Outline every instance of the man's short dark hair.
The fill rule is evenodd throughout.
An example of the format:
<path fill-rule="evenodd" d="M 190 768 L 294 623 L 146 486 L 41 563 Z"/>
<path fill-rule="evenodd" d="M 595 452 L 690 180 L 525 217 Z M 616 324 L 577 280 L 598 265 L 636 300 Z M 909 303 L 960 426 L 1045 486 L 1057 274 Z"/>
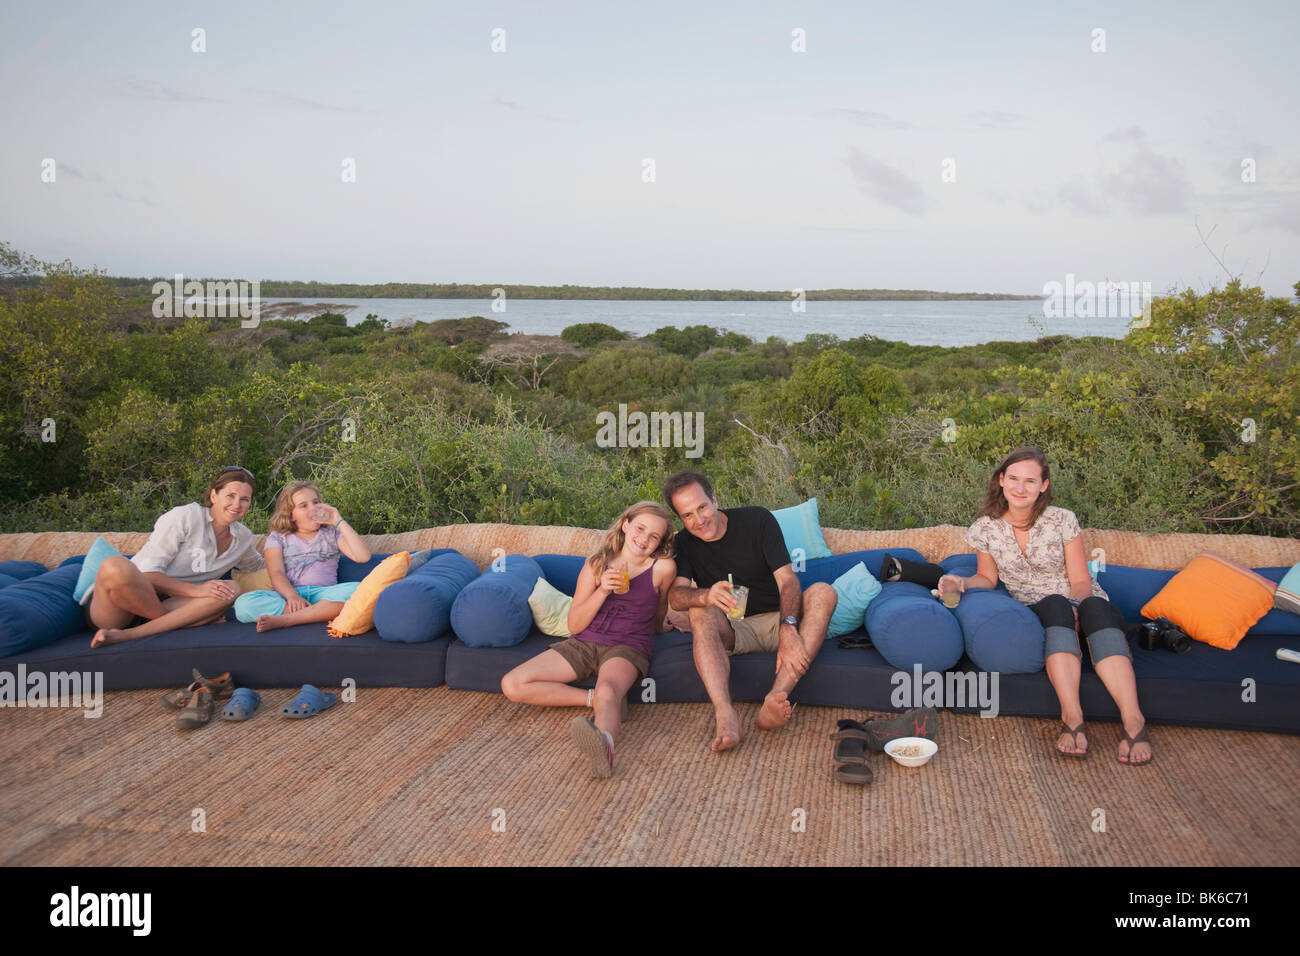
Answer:
<path fill-rule="evenodd" d="M 708 498 L 712 498 L 714 493 L 708 478 L 702 473 L 689 470 L 680 470 L 669 476 L 662 485 L 662 492 L 665 502 L 677 513 L 673 500 L 673 496 L 683 489 L 693 484 L 698 484 Z"/>

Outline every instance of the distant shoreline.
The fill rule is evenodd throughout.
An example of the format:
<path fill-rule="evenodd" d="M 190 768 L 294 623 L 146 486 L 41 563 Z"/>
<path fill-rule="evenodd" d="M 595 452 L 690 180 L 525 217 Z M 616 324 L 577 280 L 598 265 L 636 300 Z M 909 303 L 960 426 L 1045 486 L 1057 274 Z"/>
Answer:
<path fill-rule="evenodd" d="M 461 284 L 421 284 L 409 283 L 351 284 L 274 280 L 262 279 L 260 285 L 260 295 L 271 298 L 377 299 L 490 299 L 499 296 L 498 288 L 510 299 L 645 301 L 791 301 L 794 294 L 790 289 L 777 291 L 612 287 Z M 957 293 L 920 290 L 860 289 L 805 290 L 805 299 L 811 301 L 1040 301 L 1043 295 L 965 292 Z M 110 281 L 129 292 L 150 296 L 154 282 L 172 283 L 174 277 L 142 278 L 110 276 Z M 186 280 L 208 281 L 214 277 L 185 276 Z"/>

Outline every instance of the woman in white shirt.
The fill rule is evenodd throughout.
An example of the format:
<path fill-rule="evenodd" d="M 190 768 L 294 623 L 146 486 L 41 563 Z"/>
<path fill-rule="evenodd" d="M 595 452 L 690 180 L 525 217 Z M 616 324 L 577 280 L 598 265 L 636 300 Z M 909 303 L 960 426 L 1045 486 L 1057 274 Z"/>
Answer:
<path fill-rule="evenodd" d="M 1048 462 L 1040 448 L 1028 446 L 1014 450 L 998 467 L 989 481 L 985 502 L 966 537 L 978 556 L 977 574 L 967 578 L 945 574 L 938 583 L 941 592 L 971 587 L 995 588 L 1000 577 L 1012 597 L 1031 608 L 1045 627 L 1045 669 L 1061 704 L 1062 726 L 1056 749 L 1065 756 L 1082 757 L 1088 753 L 1088 738 L 1080 702 L 1081 656 L 1078 631 L 1085 636 L 1096 672 L 1120 710 L 1124 732 L 1117 755 L 1119 762 L 1132 765 L 1148 764 L 1154 756 L 1138 700 L 1135 674 L 1125 633 L 1123 616 L 1089 572 L 1079 524 L 1072 511 L 1052 506 Z"/>
<path fill-rule="evenodd" d="M 255 487 L 253 474 L 238 466 L 225 467 L 204 495 L 203 502 L 178 506 L 160 517 L 144 546 L 130 559 L 115 555 L 104 560 L 97 571 L 88 612 L 90 623 L 98 629 L 92 639 L 92 648 L 127 641 L 179 628 L 220 621 L 240 592 L 232 580 L 217 580 L 230 569 L 257 570 L 263 563 L 253 546 L 253 533 L 239 521 L 251 505 Z"/>

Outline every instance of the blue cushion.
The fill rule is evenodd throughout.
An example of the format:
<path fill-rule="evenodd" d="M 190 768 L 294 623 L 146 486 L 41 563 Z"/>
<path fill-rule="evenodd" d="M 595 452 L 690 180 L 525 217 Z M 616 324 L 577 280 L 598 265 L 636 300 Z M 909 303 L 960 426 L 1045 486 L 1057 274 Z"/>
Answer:
<path fill-rule="evenodd" d="M 820 528 L 817 497 L 813 497 L 801 505 L 771 512 L 780 526 L 785 542 L 787 551 L 791 553 L 793 561 L 795 550 L 802 550 L 804 560 L 828 557 L 833 553 L 825 542 Z"/>
<path fill-rule="evenodd" d="M 19 580 L 23 580 L 46 573 L 48 569 L 42 563 L 31 561 L 10 560 L 12 561 L 0 561 L 0 574 L 4 574 Z"/>
<path fill-rule="evenodd" d="M 920 664 L 923 671 L 945 671 L 953 667 L 962 656 L 963 644 L 961 629 L 953 615 L 922 586 L 908 582 L 888 582 L 882 585 L 881 594 L 871 601 L 865 616 L 865 625 L 874 647 L 888 663 L 897 668 L 911 672 L 915 664 Z"/>
<path fill-rule="evenodd" d="M 82 564 L 86 558 L 85 554 L 68 557 L 58 564 L 58 567 L 62 567 L 73 564 Z"/>
<path fill-rule="evenodd" d="M 367 562 L 355 562 L 346 555 L 340 553 L 338 568 L 338 583 L 360 582 L 386 558 L 392 554 L 373 554 Z"/>
<path fill-rule="evenodd" d="M 1044 669 L 1045 632 L 1036 614 L 1005 592 L 981 588 L 965 591 L 954 613 L 964 636 L 966 653 L 979 670 L 1007 674 L 1033 673 Z"/>
<path fill-rule="evenodd" d="M 583 565 L 587 559 L 580 556 L 552 554 L 543 554 L 534 557 L 548 583 L 557 589 L 571 596 L 575 593 L 577 580 Z"/>
<path fill-rule="evenodd" d="M 375 604 L 374 615 L 375 628 L 382 639 L 407 643 L 420 643 L 434 640 L 449 631 L 451 609 L 459 592 L 479 575 L 477 564 L 455 551 L 432 557 L 405 578 L 390 585 L 382 591 Z"/>
<path fill-rule="evenodd" d="M 461 590 L 452 607 L 451 624 L 461 642 L 471 647 L 506 647 L 516 645 L 525 638 L 533 627 L 533 618 L 528 598 L 542 572 L 539 563 L 526 555 L 509 555 L 495 562 L 477 578 Z"/>
<path fill-rule="evenodd" d="M 832 583 L 837 596 L 837 602 L 826 635 L 831 638 L 837 638 L 850 633 L 862 627 L 866 610 L 873 599 L 880 594 L 882 586 L 861 560 Z"/>
<path fill-rule="evenodd" d="M 110 544 L 103 537 L 98 537 L 93 544 L 80 566 L 80 571 L 73 594 L 74 599 L 80 604 L 87 603 L 87 593 L 92 588 L 100 565 L 109 556 L 120 556 L 120 552 Z"/>
<path fill-rule="evenodd" d="M 0 573 L 0 588 L 16 583 L 19 579 L 8 574 Z"/>
<path fill-rule="evenodd" d="M 72 595 L 80 570 L 75 564 L 23 580 L 0 590 L 0 658 L 46 645 L 85 627 L 84 613 Z"/>

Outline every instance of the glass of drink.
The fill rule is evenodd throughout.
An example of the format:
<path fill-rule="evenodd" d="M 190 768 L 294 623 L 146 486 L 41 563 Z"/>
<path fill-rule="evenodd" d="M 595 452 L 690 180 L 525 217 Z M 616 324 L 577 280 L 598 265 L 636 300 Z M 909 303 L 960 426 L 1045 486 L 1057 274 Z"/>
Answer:
<path fill-rule="evenodd" d="M 939 588 L 940 598 L 945 607 L 952 609 L 957 607 L 961 598 L 961 587 L 960 583 L 949 580 L 946 577 L 939 582 Z"/>
<path fill-rule="evenodd" d="M 744 617 L 747 604 L 747 598 L 749 590 L 747 586 L 732 585 L 731 590 L 732 596 L 735 601 L 734 606 L 728 610 L 728 617 L 733 620 L 741 621 Z"/>
<path fill-rule="evenodd" d="M 331 512 L 329 508 L 322 504 L 318 504 L 313 509 L 313 520 L 322 523 L 327 523 L 331 517 Z"/>
<path fill-rule="evenodd" d="M 630 580 L 627 566 L 623 565 L 614 569 L 620 573 L 620 582 L 615 588 L 613 593 L 620 594 L 624 594 L 628 593 L 630 585 Z"/>

